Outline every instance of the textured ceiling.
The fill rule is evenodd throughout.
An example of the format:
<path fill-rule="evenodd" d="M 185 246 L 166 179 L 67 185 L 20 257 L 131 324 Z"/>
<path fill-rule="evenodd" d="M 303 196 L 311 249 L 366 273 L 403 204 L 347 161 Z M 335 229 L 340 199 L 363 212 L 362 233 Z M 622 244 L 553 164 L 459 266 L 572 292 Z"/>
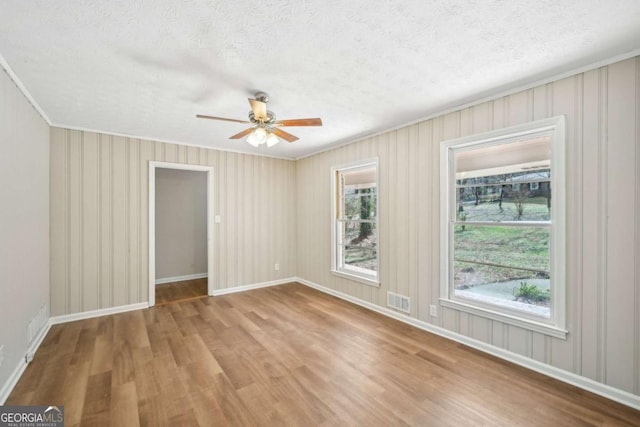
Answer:
<path fill-rule="evenodd" d="M 279 0 L 259 1 L 119 0 L 73 1 L 0 0 L 0 54 L 54 125 L 108 132 L 212 147 L 295 158 L 430 115 L 441 110 L 640 48 L 640 1 L 546 0 L 394 1 L 335 0 L 309 1 Z M 231 141 L 227 137 L 244 129 L 242 124 L 195 119 L 198 113 L 246 120 L 249 107 L 246 99 L 258 89 L 270 93 L 269 108 L 280 118 L 322 117 L 323 128 L 286 128 L 300 138 L 299 142 L 255 149 L 243 140 Z"/>

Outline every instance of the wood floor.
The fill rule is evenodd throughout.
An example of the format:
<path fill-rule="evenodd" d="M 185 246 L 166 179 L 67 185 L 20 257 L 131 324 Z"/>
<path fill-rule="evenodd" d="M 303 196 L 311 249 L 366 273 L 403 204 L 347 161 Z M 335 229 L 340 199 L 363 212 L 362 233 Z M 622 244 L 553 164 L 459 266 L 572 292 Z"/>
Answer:
<path fill-rule="evenodd" d="M 156 305 L 162 305 L 167 303 L 207 296 L 207 278 L 201 278 L 203 279 L 188 280 L 157 285 L 155 295 L 156 301 Z"/>
<path fill-rule="evenodd" d="M 216 297 L 196 299 L 147 309 L 53 326 L 6 404 L 65 405 L 66 426 L 261 425 L 325 425 L 516 426 L 640 425 L 640 412 L 369 311 L 298 284 L 285 285 Z"/>

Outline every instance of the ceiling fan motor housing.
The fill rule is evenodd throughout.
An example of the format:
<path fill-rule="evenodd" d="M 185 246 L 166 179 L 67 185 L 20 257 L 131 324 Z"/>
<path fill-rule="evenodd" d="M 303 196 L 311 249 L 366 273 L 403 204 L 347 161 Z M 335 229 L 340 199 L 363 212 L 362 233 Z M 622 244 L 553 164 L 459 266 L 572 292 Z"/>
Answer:
<path fill-rule="evenodd" d="M 267 118 L 263 120 L 260 120 L 256 119 L 254 111 L 250 111 L 248 115 L 250 122 L 254 124 L 258 124 L 262 123 L 265 124 L 269 124 L 275 122 L 276 118 L 275 112 L 269 111 L 266 112 Z"/>

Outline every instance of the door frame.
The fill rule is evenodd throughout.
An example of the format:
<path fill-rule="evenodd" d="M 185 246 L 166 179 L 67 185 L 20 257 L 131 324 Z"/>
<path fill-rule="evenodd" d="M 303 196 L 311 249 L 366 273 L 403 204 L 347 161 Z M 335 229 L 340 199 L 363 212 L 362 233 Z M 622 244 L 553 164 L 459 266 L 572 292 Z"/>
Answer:
<path fill-rule="evenodd" d="M 150 307 L 155 305 L 155 257 L 156 253 L 155 248 L 155 215 L 156 181 L 155 183 L 156 170 L 160 168 L 186 170 L 200 172 L 206 172 L 207 176 L 207 200 L 206 204 L 207 210 L 207 275 L 208 279 L 207 292 L 209 296 L 213 296 L 214 247 L 213 243 L 214 225 L 214 170 L 212 166 L 205 166 L 154 161 L 149 161 L 149 216 L 148 220 L 149 226 L 148 238 L 149 268 L 149 295 L 148 299 Z"/>

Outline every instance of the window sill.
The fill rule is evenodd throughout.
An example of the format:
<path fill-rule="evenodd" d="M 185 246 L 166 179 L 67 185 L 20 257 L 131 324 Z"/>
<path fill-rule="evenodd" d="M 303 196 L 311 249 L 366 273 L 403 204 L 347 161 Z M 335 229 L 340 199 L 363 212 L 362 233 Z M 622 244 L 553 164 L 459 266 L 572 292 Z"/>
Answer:
<path fill-rule="evenodd" d="M 515 316 L 457 301 L 448 299 L 441 298 L 440 303 L 442 306 L 461 311 L 489 319 L 498 321 L 532 331 L 564 340 L 568 339 L 567 338 L 568 331 L 555 326 Z"/>
<path fill-rule="evenodd" d="M 331 270 L 331 273 L 336 276 L 355 281 L 362 283 L 369 286 L 376 287 L 380 287 L 380 282 L 376 279 L 364 277 L 357 275 L 335 270 Z"/>

